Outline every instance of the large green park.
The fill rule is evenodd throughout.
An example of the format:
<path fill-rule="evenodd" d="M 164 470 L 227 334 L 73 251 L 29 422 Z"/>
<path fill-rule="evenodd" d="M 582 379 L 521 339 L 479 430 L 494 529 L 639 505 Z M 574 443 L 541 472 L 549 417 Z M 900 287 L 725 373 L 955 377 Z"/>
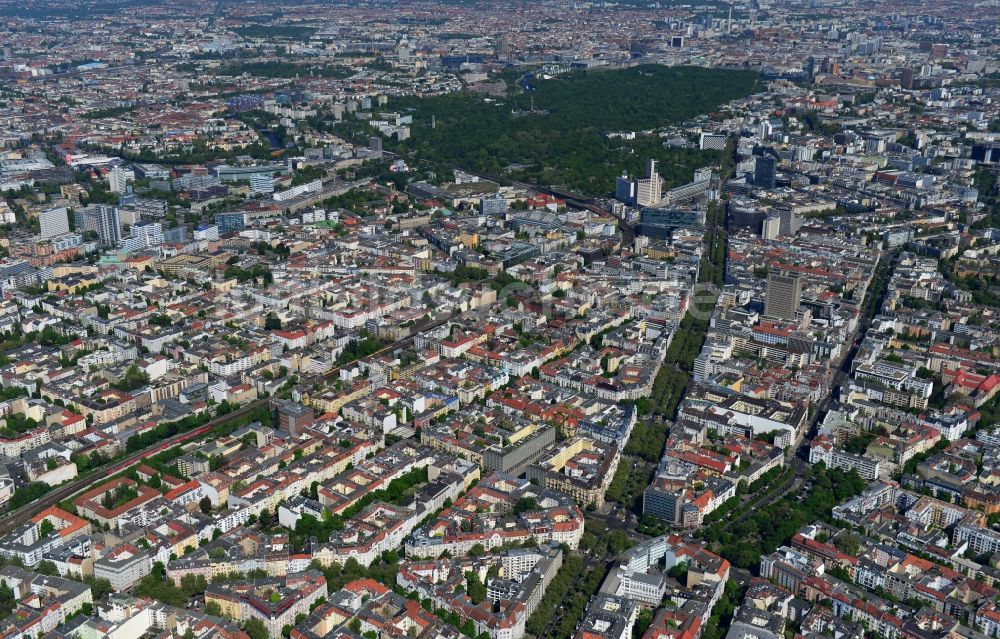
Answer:
<path fill-rule="evenodd" d="M 624 69 L 578 71 L 542 79 L 534 75 L 519 83 L 520 73 L 505 73 L 509 89 L 503 97 L 486 97 L 469 91 L 430 97 L 403 97 L 390 102 L 391 109 L 414 116 L 409 139 L 392 147 L 445 177 L 453 167 L 546 186 L 560 186 L 594 196 L 611 193 L 615 177 L 625 169 L 634 175 L 642 172 L 646 159 L 658 159 L 667 186 L 688 182 L 696 168 L 719 160 L 717 153 L 666 147 L 657 130 L 715 111 L 723 104 L 759 90 L 759 75 L 749 71 L 644 65 Z M 637 132 L 634 140 L 607 136 L 607 132 Z"/>

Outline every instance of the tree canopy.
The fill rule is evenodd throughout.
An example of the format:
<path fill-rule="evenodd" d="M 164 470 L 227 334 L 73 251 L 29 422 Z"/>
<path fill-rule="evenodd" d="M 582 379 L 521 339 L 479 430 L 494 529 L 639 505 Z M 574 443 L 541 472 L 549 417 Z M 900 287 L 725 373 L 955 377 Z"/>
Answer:
<path fill-rule="evenodd" d="M 456 167 L 541 184 L 566 186 L 592 196 L 611 192 L 615 178 L 624 170 L 639 175 L 647 158 L 660 159 L 660 170 L 668 186 L 689 182 L 695 169 L 718 160 L 718 152 L 665 148 L 659 135 L 639 136 L 632 140 L 606 137 L 607 131 L 640 131 L 670 125 L 709 111 L 730 100 L 752 93 L 759 77 L 753 72 L 649 65 L 619 70 L 580 71 L 537 82 L 532 91 L 500 101 L 463 93 L 421 98 L 409 97 L 392 101 L 390 107 L 413 115 L 412 136 L 395 148 L 402 152 L 415 152 L 418 158 L 431 164 L 440 176 Z"/>

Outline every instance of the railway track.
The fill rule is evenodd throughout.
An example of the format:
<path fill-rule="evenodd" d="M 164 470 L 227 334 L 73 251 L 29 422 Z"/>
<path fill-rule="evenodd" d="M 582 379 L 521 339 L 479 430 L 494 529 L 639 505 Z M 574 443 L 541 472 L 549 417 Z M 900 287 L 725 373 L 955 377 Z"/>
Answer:
<path fill-rule="evenodd" d="M 267 403 L 265 399 L 255 401 L 240 407 L 225 415 L 213 419 L 203 425 L 184 433 L 179 433 L 155 445 L 99 468 L 93 472 L 56 487 L 39 499 L 34 501 L 4 515 L 0 523 L 0 534 L 7 534 L 28 521 L 37 513 L 62 501 L 149 457 L 202 436 L 219 426 L 244 416 Z"/>
<path fill-rule="evenodd" d="M 465 172 L 502 185 L 507 185 L 534 191 L 564 200 L 569 207 L 586 210 L 599 215 L 610 215 L 616 219 L 617 225 L 623 236 L 623 246 L 633 246 L 635 239 L 635 229 L 627 223 L 625 219 L 608 209 L 603 207 L 596 198 L 591 198 L 565 190 L 521 182 L 500 177 L 471 171 Z"/>
<path fill-rule="evenodd" d="M 215 418 L 196 428 L 184 433 L 179 433 L 154 445 L 94 470 L 93 472 L 56 487 L 42 497 L 0 517 L 0 535 L 6 535 L 29 521 L 38 513 L 104 481 L 110 476 L 117 474 L 146 459 L 161 452 L 199 438 L 209 433 L 216 428 L 241 418 L 268 404 L 271 398 L 263 398 L 251 402 L 237 408 L 231 412 Z M 416 335 L 422 332 L 435 329 L 453 320 L 459 313 L 453 312 L 444 318 L 415 325 L 413 334 L 390 343 L 367 357 L 372 357 L 395 351 L 412 343 Z M 323 374 L 322 378 L 328 378 L 338 375 L 343 366 L 338 366 Z"/>

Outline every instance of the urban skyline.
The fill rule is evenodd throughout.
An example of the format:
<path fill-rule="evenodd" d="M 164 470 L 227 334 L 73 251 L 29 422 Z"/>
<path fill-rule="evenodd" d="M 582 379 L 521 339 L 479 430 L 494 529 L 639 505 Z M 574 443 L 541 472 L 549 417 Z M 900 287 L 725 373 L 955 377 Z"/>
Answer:
<path fill-rule="evenodd" d="M 300 2 L 201 0 L 0 0 L 0 638 L 20 639 L 979 639 L 1000 636 L 1000 1 L 735 0 Z"/>

